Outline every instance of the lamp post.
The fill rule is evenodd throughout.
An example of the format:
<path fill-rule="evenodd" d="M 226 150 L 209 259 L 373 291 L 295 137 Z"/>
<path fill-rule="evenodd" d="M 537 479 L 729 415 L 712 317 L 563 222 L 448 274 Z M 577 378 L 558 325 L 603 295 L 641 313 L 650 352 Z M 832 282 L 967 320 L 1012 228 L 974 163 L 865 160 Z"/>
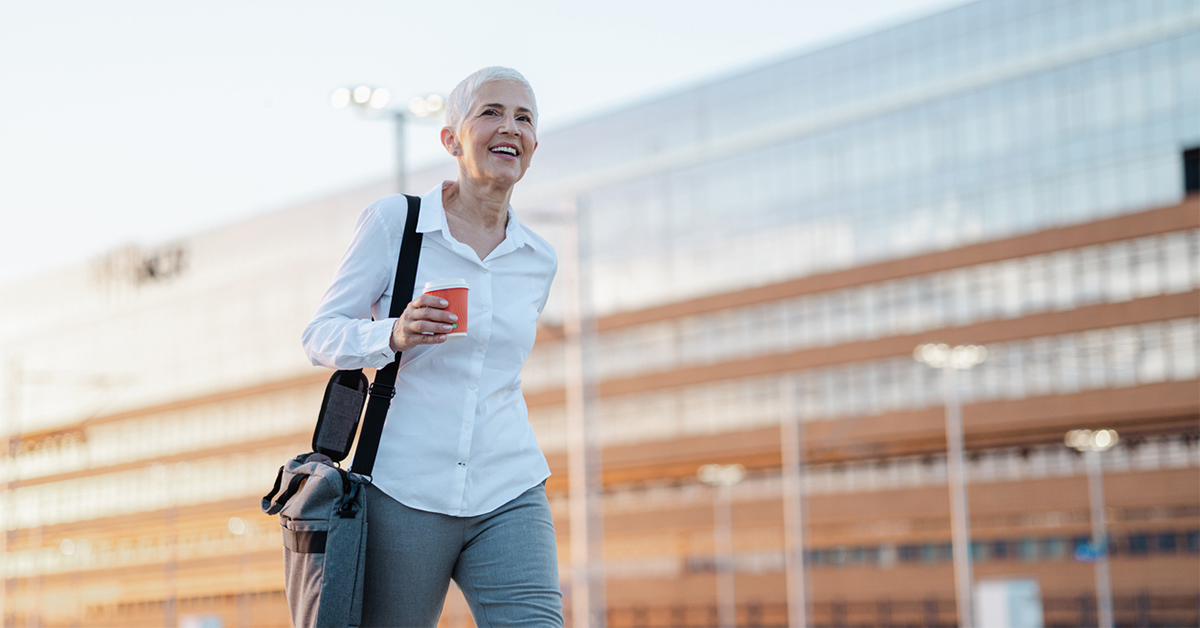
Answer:
<path fill-rule="evenodd" d="M 965 490 L 963 433 L 961 407 L 957 381 L 957 371 L 969 369 L 985 360 L 987 355 L 987 348 L 976 345 L 962 345 L 951 347 L 945 344 L 928 343 L 920 345 L 914 349 L 914 359 L 918 362 L 941 370 L 944 402 L 947 440 L 947 462 L 948 480 L 951 508 L 952 554 L 954 566 L 957 611 L 960 628 L 972 628 L 974 624 L 971 562 L 969 553 L 970 539 L 967 495 Z"/>
<path fill-rule="evenodd" d="M 522 220 L 554 224 L 561 228 L 562 239 L 559 248 L 560 282 L 563 292 L 563 348 L 567 434 L 568 506 L 570 532 L 570 597 L 572 624 L 575 628 L 601 627 L 606 625 L 605 571 L 603 556 L 603 523 L 602 456 L 599 427 L 594 411 L 598 391 L 591 360 L 596 342 L 595 320 L 590 303 L 590 283 L 586 269 L 587 254 L 584 240 L 580 238 L 584 209 L 574 197 L 564 198 L 562 210 L 520 210 Z"/>
<path fill-rule="evenodd" d="M 29 370 L 20 354 L 6 350 L 7 357 L 0 384 L 3 395 L 4 408 L 0 413 L 0 467 L 0 557 L 7 553 L 10 533 L 15 533 L 20 523 L 16 516 L 16 491 L 20 488 L 21 482 L 17 459 L 22 444 L 25 386 L 53 384 L 61 387 L 64 375 L 73 387 L 91 387 L 106 390 L 113 386 L 129 382 L 129 376 L 106 373 L 93 373 Z M 32 582 L 30 615 L 38 626 L 43 621 L 41 583 L 43 572 L 35 570 Z M 5 626 L 5 618 L 9 614 L 7 586 L 10 574 L 4 562 L 0 560 L 0 626 Z M 32 547 L 41 547 L 44 524 L 38 517 L 37 524 L 31 528 Z M 74 553 L 75 545 L 60 545 L 64 554 Z"/>
<path fill-rule="evenodd" d="M 1113 430 L 1072 430 L 1065 436 L 1065 444 L 1079 451 L 1083 452 L 1088 475 L 1090 511 L 1092 534 L 1091 546 L 1095 556 L 1095 571 L 1099 624 L 1099 628 L 1112 628 L 1114 620 L 1113 614 L 1111 585 L 1108 560 L 1108 550 L 1101 461 L 1101 453 L 1110 449 L 1118 442 L 1117 432 Z"/>
<path fill-rule="evenodd" d="M 782 482 L 784 511 L 785 571 L 787 593 L 788 625 L 801 628 L 808 625 L 808 581 L 804 558 L 805 464 L 805 442 L 804 425 L 798 411 L 796 379 L 787 376 L 782 383 L 783 414 L 781 421 Z"/>
<path fill-rule="evenodd" d="M 15 357 L 8 358 L 4 375 L 4 392 L 5 412 L 0 417 L 0 443 L 3 443 L 4 451 L 0 453 L 4 457 L 0 462 L 0 556 L 6 555 L 10 527 L 14 527 L 14 496 L 11 491 L 16 488 L 17 468 L 15 459 L 20 442 L 21 428 L 19 421 L 22 408 L 22 400 L 20 396 L 24 383 L 24 372 L 23 363 Z M 8 595 L 7 594 L 9 570 L 5 562 L 0 562 L 0 626 L 6 625 Z"/>
<path fill-rule="evenodd" d="M 414 96 L 410 101 L 407 111 L 398 108 L 388 111 L 384 110 L 391 101 L 391 92 L 385 88 L 361 85 L 354 87 L 338 87 L 331 93 L 330 102 L 333 107 L 339 109 L 354 105 L 360 112 L 373 116 L 377 113 L 390 113 L 394 123 L 395 145 L 395 168 L 398 192 L 404 193 L 406 178 L 406 145 L 405 126 L 412 116 L 416 118 L 437 118 L 444 112 L 445 104 L 444 98 L 436 93 L 426 96 Z"/>
<path fill-rule="evenodd" d="M 706 464 L 698 469 L 697 476 L 699 480 L 716 488 L 716 499 L 714 499 L 714 538 L 715 544 L 719 624 L 721 628 L 732 628 L 736 626 L 735 586 L 732 533 L 732 487 L 745 477 L 745 468 L 739 464 L 728 465 Z"/>
<path fill-rule="evenodd" d="M 594 355 L 595 335 L 595 320 L 591 313 L 590 288 L 584 269 L 584 256 L 580 233 L 580 210 L 576 198 L 565 200 L 562 214 L 563 238 L 562 274 L 564 291 L 564 364 L 567 430 L 568 488 L 570 531 L 572 625 L 578 628 L 602 627 L 607 624 L 603 554 L 602 458 L 599 427 L 594 415 L 595 403 L 598 392 L 588 356 Z"/>

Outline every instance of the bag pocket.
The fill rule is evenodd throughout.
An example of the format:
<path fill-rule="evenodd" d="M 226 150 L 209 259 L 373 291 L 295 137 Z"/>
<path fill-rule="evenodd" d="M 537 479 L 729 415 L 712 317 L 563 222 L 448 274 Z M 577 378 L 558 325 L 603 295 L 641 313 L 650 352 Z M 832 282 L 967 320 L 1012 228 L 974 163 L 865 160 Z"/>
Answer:
<path fill-rule="evenodd" d="M 286 595 L 294 624 L 298 628 L 316 626 L 323 581 L 325 576 L 325 552 L 329 531 L 329 522 L 325 520 L 300 520 L 281 517 L 281 528 L 283 539 Z"/>

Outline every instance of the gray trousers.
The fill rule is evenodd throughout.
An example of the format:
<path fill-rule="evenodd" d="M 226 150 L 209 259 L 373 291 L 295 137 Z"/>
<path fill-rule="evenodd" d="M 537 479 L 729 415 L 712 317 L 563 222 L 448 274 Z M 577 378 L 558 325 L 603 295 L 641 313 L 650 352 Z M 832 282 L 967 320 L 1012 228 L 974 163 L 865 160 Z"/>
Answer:
<path fill-rule="evenodd" d="M 364 595 L 363 626 L 375 628 L 422 628 L 437 626 L 451 579 L 455 581 L 468 602 L 476 625 L 481 628 L 516 626 L 562 628 L 563 622 L 554 527 L 543 484 L 539 484 L 492 512 L 473 517 L 456 517 L 408 508 L 371 485 L 367 490 L 367 554 Z"/>

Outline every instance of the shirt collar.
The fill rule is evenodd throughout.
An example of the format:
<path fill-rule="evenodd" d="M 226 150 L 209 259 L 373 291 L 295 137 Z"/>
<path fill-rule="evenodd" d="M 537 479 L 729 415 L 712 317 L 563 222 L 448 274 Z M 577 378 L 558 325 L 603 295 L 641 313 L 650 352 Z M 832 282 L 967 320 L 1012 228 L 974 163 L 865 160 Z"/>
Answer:
<path fill-rule="evenodd" d="M 417 231 L 421 233 L 430 233 L 436 231 L 442 231 L 444 237 L 450 238 L 450 233 L 442 200 L 442 192 L 446 184 L 451 182 L 444 182 L 437 185 L 421 198 L 421 209 L 418 220 Z M 501 244 L 499 248 L 515 250 L 527 245 L 536 250 L 538 248 L 534 240 L 526 237 L 525 228 L 516 218 L 514 210 L 510 204 L 507 210 L 507 221 L 505 237 L 505 243 Z"/>

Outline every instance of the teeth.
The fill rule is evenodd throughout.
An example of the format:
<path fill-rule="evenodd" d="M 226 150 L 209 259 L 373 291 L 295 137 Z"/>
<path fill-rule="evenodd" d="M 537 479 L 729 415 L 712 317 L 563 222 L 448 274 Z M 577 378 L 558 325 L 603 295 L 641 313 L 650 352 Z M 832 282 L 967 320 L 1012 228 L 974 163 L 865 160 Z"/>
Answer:
<path fill-rule="evenodd" d="M 491 148 L 491 152 L 508 154 L 513 156 L 517 156 L 517 152 L 515 148 L 504 146 Z"/>

